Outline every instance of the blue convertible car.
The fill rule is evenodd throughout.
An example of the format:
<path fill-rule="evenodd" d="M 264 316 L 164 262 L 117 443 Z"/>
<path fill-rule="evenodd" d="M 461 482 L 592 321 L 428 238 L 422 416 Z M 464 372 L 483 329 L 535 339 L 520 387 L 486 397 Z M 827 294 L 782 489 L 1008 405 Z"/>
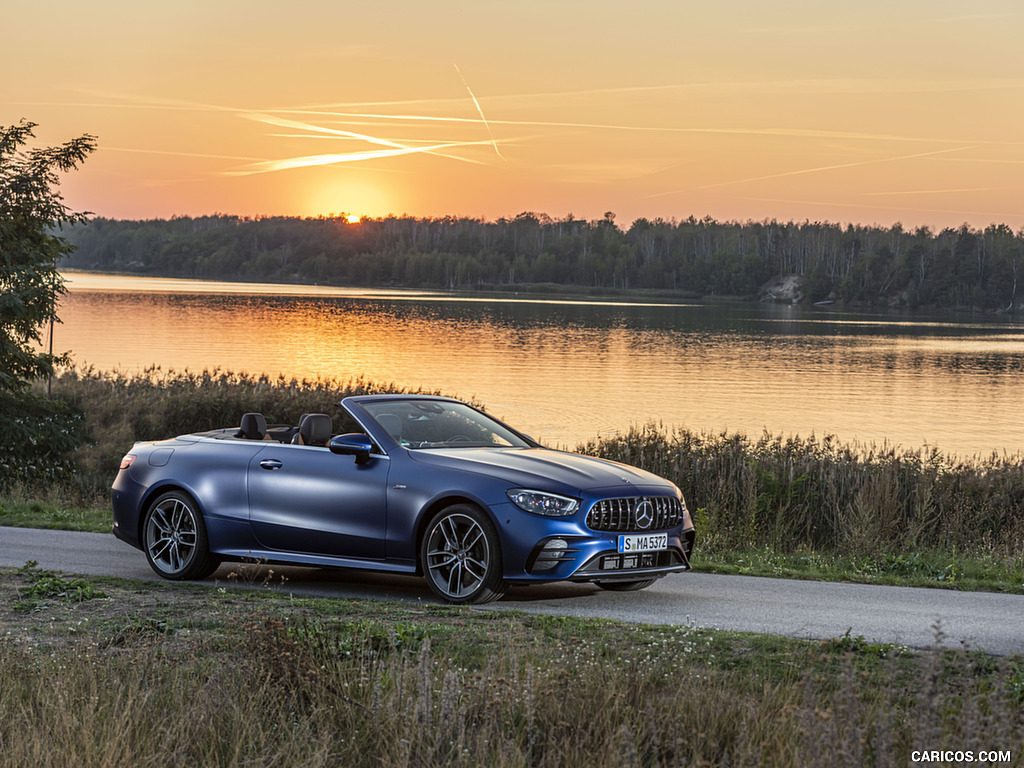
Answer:
<path fill-rule="evenodd" d="M 113 531 L 119 538 L 143 551 L 155 572 L 168 579 L 203 579 L 223 561 L 252 559 L 274 563 L 367 569 L 423 575 L 434 594 L 452 603 L 481 603 L 500 598 L 508 585 L 566 580 L 593 583 L 608 590 L 641 590 L 666 574 L 687 570 L 695 533 L 683 496 L 674 484 L 631 466 L 546 448 L 481 411 L 456 400 L 437 396 L 377 395 L 345 398 L 334 421 L 328 414 L 305 414 L 297 426 L 268 426 L 262 414 L 246 413 L 238 427 L 136 444 L 124 458 L 112 488 Z"/>

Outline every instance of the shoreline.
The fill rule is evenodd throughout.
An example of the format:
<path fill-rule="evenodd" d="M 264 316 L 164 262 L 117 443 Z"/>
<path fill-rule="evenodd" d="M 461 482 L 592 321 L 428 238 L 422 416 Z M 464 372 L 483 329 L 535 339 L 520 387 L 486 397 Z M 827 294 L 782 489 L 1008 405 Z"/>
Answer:
<path fill-rule="evenodd" d="M 394 284 L 371 287 L 336 283 L 284 282 L 270 280 L 187 277 L 120 271 L 62 268 L 58 271 L 64 277 L 85 276 L 96 279 L 115 278 L 149 282 L 141 290 L 156 293 L 226 294 L 414 299 L 438 300 L 449 299 L 538 302 L 556 302 L 605 305 L 690 306 L 699 305 L 766 305 L 780 307 L 792 307 L 825 313 L 875 314 L 887 317 L 926 317 L 931 316 L 997 319 L 1012 325 L 1024 325 L 1024 319 L 1016 309 L 1011 311 L 929 305 L 914 307 L 891 307 L 842 302 L 837 300 L 815 301 L 766 300 L 754 295 L 703 295 L 690 291 L 675 291 L 663 289 L 615 289 L 566 284 L 536 283 L 470 288 L 423 288 Z M 87 285 L 69 289 L 76 291 L 111 292 L 132 292 L 129 288 Z"/>

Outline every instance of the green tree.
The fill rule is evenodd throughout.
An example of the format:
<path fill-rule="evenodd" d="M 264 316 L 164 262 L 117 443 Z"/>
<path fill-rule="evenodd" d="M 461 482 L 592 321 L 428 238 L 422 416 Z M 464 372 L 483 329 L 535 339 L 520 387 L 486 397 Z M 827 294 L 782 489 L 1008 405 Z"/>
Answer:
<path fill-rule="evenodd" d="M 38 351 L 46 324 L 56 321 L 56 302 L 65 290 L 56 262 L 74 249 L 58 232 L 65 225 L 85 221 L 85 214 L 71 212 L 58 189 L 59 173 L 75 169 L 96 146 L 96 138 L 87 134 L 55 147 L 28 148 L 36 124 L 23 119 L 18 125 L 0 128 L 0 422 L 5 423 L 5 436 L 0 452 L 0 483 L 16 475 L 49 475 L 61 469 L 81 430 L 81 416 L 66 404 L 47 402 L 31 393 L 30 382 L 52 375 L 55 366 L 66 362 L 67 356 Z"/>

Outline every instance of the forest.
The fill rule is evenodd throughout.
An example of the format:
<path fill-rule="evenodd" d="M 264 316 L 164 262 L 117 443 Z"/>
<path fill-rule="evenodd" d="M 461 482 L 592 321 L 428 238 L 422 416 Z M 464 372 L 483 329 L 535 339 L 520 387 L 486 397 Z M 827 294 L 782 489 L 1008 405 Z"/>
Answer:
<path fill-rule="evenodd" d="M 617 225 L 612 211 L 595 221 L 526 212 L 492 221 L 467 217 L 419 218 L 407 216 L 365 217 L 355 224 L 342 217 L 246 217 L 218 215 L 137 221 L 94 218 L 63 233 L 78 250 L 63 261 L 61 267 L 164 277 L 463 290 L 573 290 L 596 294 L 642 291 L 688 297 L 757 297 L 765 283 L 778 276 L 799 276 L 800 301 L 911 309 L 927 308 L 1019 313 L 1018 282 L 1024 278 L 1024 229 L 1016 232 L 1003 223 L 980 230 L 965 225 L 940 231 L 819 222 L 737 221 L 637 219 L 626 229 Z"/>

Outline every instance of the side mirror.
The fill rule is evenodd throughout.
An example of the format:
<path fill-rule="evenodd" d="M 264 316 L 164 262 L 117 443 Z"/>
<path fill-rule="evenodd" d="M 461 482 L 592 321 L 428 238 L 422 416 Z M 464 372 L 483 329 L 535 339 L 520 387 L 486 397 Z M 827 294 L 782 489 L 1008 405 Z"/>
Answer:
<path fill-rule="evenodd" d="M 329 449 L 333 454 L 354 456 L 356 464 L 361 464 L 367 462 L 373 449 L 373 443 L 367 435 L 359 433 L 350 433 L 337 436 L 331 439 L 328 444 Z"/>

